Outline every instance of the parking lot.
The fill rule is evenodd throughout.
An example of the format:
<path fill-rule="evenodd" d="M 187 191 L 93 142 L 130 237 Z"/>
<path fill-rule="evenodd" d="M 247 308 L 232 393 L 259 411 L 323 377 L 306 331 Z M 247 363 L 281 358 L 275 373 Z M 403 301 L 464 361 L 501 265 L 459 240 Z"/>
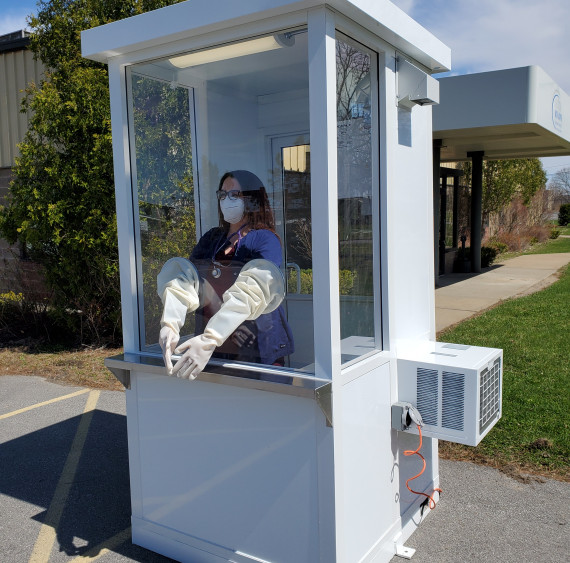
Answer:
<path fill-rule="evenodd" d="M 130 544 L 130 502 L 125 401 L 124 393 L 56 385 L 37 377 L 5 376 L 0 378 L 0 559 L 1 563 L 84 561 L 122 562 L 127 561 L 166 562 L 171 560 Z"/>
<path fill-rule="evenodd" d="M 172 560 L 133 545 L 130 540 L 130 501 L 125 400 L 125 393 L 64 386 L 49 382 L 40 377 L 2 376 L 0 380 L 0 563 L 92 561 L 166 563 Z M 570 547 L 568 524 L 569 483 L 544 480 L 521 483 L 495 470 L 469 463 L 441 461 L 440 472 L 443 495 L 435 510 L 405 544 L 417 550 L 413 558 L 415 563 L 512 563 L 552 563 L 566 560 Z M 394 556 L 393 563 L 405 560 Z"/>

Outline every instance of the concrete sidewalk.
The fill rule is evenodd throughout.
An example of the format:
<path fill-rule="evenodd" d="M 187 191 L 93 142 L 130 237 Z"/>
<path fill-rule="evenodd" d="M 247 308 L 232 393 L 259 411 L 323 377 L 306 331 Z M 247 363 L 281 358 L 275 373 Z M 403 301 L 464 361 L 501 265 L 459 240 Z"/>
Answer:
<path fill-rule="evenodd" d="M 557 254 L 541 254 L 520 256 L 492 266 L 480 274 L 447 274 L 440 277 L 436 284 L 435 299 L 436 308 L 435 315 L 437 332 L 466 319 L 504 300 L 529 294 L 544 288 L 558 279 L 558 270 L 570 262 L 570 253 L 561 253 Z"/>

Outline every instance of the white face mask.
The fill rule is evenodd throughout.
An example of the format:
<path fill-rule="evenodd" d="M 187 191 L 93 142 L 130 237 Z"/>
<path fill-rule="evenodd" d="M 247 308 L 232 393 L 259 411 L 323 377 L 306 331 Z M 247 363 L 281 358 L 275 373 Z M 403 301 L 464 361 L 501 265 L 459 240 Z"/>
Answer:
<path fill-rule="evenodd" d="M 235 224 L 240 222 L 243 219 L 245 210 L 244 201 L 241 197 L 237 199 L 232 201 L 228 196 L 224 200 L 220 201 L 220 208 L 223 215 L 225 221 L 231 224 Z"/>

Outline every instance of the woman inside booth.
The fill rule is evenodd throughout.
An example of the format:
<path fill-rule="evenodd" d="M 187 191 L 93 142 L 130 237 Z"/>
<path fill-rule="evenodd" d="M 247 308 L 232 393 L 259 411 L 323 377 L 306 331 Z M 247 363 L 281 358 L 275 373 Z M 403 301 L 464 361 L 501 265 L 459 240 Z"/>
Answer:
<path fill-rule="evenodd" d="M 267 193 L 260 179 L 249 171 L 237 170 L 223 174 L 216 193 L 218 201 L 219 226 L 211 229 L 201 237 L 188 260 L 181 258 L 174 258 L 166 262 L 157 278 L 157 289 L 163 303 L 163 311 L 159 341 L 168 373 L 183 378 L 193 379 L 203 370 L 211 356 L 228 360 L 284 366 L 286 357 L 294 351 L 293 338 L 281 304 L 285 291 L 284 277 L 279 269 L 282 262 L 282 251 Z M 187 313 L 195 311 L 195 336 L 179 345 L 180 331 Z M 171 359 L 172 353 L 183 354 L 173 367 Z"/>

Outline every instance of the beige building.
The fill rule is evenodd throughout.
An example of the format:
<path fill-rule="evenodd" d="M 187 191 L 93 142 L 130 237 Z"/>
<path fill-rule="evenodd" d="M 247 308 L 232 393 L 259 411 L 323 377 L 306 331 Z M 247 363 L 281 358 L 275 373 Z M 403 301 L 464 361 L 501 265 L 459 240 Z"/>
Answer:
<path fill-rule="evenodd" d="M 24 138 L 28 126 L 29 116 L 20 111 L 21 103 L 27 83 L 40 81 L 44 68 L 41 62 L 34 60 L 32 53 L 28 50 L 29 40 L 29 33 L 22 30 L 9 34 L 0 36 L 0 205 L 6 204 L 8 194 L 12 168 L 18 155 L 18 145 Z M 0 239 L 0 291 L 19 289 L 13 282 L 15 261 L 19 261 L 20 249 L 9 246 L 6 241 Z M 30 270 L 26 265 L 23 270 Z"/>

